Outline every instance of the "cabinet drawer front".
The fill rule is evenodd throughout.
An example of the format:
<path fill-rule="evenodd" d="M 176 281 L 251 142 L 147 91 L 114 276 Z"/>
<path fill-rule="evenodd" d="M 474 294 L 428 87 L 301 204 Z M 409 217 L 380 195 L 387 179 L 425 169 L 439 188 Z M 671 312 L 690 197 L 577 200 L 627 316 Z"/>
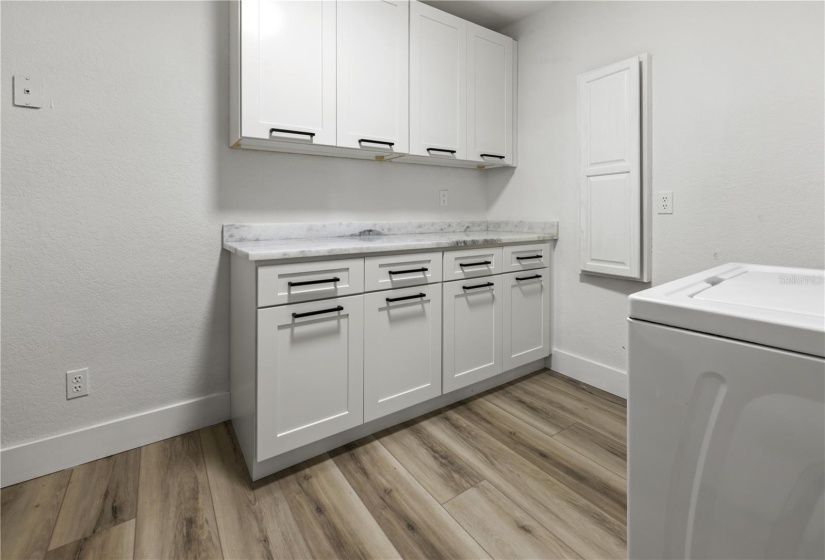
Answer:
<path fill-rule="evenodd" d="M 262 307 L 344 296 L 364 292 L 364 259 L 348 259 L 329 261 L 263 266 L 258 268 L 258 306 Z"/>
<path fill-rule="evenodd" d="M 365 291 L 372 291 L 390 289 L 438 282 L 442 281 L 442 253 L 438 252 L 376 257 L 369 257 L 365 259 Z"/>
<path fill-rule="evenodd" d="M 501 268 L 502 258 L 502 247 L 462 250 L 444 252 L 443 269 L 443 281 L 448 281 L 492 275 L 502 272 Z"/>
<path fill-rule="evenodd" d="M 441 285 L 437 284 L 365 294 L 364 417 L 366 422 L 433 398 L 441 394 L 441 342 L 442 312 Z"/>
<path fill-rule="evenodd" d="M 261 461 L 356 426 L 363 422 L 363 295 L 262 309 L 258 309 L 257 426 L 257 460 Z"/>
<path fill-rule="evenodd" d="M 548 268 L 507 274 L 503 276 L 503 350 L 504 370 L 508 370 L 548 356 L 550 352 L 550 285 Z"/>
<path fill-rule="evenodd" d="M 495 276 L 482 279 L 447 283 L 443 284 L 443 330 L 443 392 L 447 393 L 501 373 L 503 369 L 502 354 L 502 276 Z"/>
<path fill-rule="evenodd" d="M 549 243 L 536 243 L 538 244 L 516 245 L 503 246 L 503 272 L 513 272 L 530 269 L 545 268 L 549 266 L 550 247 Z"/>

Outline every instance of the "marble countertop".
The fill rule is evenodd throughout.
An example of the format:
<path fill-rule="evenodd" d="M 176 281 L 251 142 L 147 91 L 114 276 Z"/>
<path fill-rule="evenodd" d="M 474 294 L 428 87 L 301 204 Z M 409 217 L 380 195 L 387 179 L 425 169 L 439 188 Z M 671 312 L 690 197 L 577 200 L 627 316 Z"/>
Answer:
<path fill-rule="evenodd" d="M 469 247 L 501 244 L 539 242 L 558 238 L 558 222 L 474 221 L 457 221 L 453 222 L 401 222 L 330 224 L 230 224 L 224 225 L 224 238 L 223 247 L 230 252 L 253 261 L 364 254 L 386 252 Z"/>

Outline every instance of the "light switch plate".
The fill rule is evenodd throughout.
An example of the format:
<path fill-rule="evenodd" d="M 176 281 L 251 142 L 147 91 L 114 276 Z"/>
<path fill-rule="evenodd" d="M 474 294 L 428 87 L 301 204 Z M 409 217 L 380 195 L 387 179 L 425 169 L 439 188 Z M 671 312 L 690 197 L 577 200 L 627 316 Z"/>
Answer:
<path fill-rule="evenodd" d="M 13 103 L 17 106 L 33 108 L 41 108 L 43 103 L 42 82 L 38 79 L 24 75 L 18 75 L 13 77 L 14 87 Z"/>

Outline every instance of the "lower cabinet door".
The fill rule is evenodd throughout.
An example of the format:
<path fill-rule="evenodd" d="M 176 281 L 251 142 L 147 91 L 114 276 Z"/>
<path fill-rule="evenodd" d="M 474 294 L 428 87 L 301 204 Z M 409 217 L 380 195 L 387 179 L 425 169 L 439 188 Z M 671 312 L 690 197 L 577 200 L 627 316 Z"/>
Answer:
<path fill-rule="evenodd" d="M 502 276 L 490 276 L 443 283 L 444 310 L 443 359 L 443 392 L 447 393 L 503 372 L 502 349 Z"/>
<path fill-rule="evenodd" d="M 550 289 L 548 268 L 507 274 L 503 276 L 503 361 L 505 371 L 545 357 L 550 354 Z"/>
<path fill-rule="evenodd" d="M 356 426 L 363 423 L 363 296 L 359 295 L 262 309 L 258 310 L 257 423 L 257 460 L 261 461 Z"/>
<path fill-rule="evenodd" d="M 365 320 L 364 339 L 364 422 L 369 421 L 441 395 L 441 342 L 442 310 L 441 283 L 372 293 L 364 295 Z"/>

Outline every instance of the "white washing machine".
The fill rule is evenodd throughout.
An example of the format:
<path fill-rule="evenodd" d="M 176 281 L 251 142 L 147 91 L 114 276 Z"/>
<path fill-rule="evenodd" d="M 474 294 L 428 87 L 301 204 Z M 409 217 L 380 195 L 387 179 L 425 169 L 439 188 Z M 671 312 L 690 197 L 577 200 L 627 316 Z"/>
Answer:
<path fill-rule="evenodd" d="M 822 271 L 739 264 L 728 264 L 635 294 L 630 297 L 628 448 L 628 552 L 631 559 L 651 558 L 742 559 L 825 558 L 825 334 L 825 288 Z"/>

